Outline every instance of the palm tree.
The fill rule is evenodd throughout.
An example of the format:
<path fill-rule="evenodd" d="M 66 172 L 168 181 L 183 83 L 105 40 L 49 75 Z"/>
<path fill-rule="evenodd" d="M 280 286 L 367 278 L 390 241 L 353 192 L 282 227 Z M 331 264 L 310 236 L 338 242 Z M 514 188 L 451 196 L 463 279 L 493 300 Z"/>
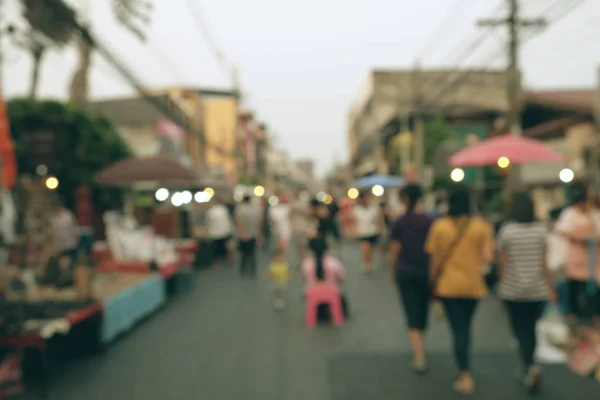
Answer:
<path fill-rule="evenodd" d="M 113 13 L 117 20 L 135 36 L 144 42 L 145 38 L 143 31 L 136 23 L 141 23 L 146 26 L 149 22 L 149 16 L 152 7 L 150 1 L 140 0 L 112 0 Z M 91 60 L 93 48 L 88 42 L 79 37 L 78 50 L 78 65 L 72 77 L 69 90 L 69 97 L 71 103 L 83 108 L 87 105 L 88 91 L 88 76 L 91 64 Z M 91 25 L 88 15 L 84 24 L 87 29 Z M 89 0 L 80 0 L 84 2 Z"/>
<path fill-rule="evenodd" d="M 24 11 L 24 15 L 29 25 L 28 40 L 28 48 L 33 60 L 33 67 L 31 72 L 29 98 L 36 99 L 39 80 L 40 68 L 45 54 L 51 44 L 60 48 L 68 44 L 75 32 L 75 28 L 72 22 L 75 18 L 74 11 L 61 1 L 33 0 L 21 0 Z M 44 38 L 45 40 L 40 40 L 40 36 Z"/>

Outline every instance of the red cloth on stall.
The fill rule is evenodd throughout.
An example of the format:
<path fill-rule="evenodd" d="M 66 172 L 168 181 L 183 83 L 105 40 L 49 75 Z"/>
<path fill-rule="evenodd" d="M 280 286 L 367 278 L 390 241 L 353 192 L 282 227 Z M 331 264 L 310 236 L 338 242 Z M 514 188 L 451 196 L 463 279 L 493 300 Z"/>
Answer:
<path fill-rule="evenodd" d="M 17 169 L 16 157 L 15 157 L 13 140 L 10 131 L 10 123 L 7 115 L 4 101 L 0 92 L 0 147 L 1 169 L 1 177 L 4 185 L 9 188 L 12 189 L 16 183 Z"/>

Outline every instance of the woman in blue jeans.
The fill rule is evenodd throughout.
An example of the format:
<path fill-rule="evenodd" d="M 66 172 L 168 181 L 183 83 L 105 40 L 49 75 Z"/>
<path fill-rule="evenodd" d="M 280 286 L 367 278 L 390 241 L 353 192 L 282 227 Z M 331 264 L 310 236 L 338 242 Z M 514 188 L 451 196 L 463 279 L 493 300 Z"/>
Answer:
<path fill-rule="evenodd" d="M 471 215 L 470 195 L 467 187 L 456 187 L 449 197 L 448 215 L 435 221 L 429 232 L 425 247 L 430 256 L 430 274 L 434 287 L 434 292 L 443 304 L 452 334 L 454 354 L 459 372 L 459 377 L 453 386 L 456 391 L 463 394 L 471 394 L 475 387 L 470 365 L 471 327 L 478 301 L 488 293 L 482 270 L 483 266 L 489 263 L 493 254 L 493 227 L 483 218 Z"/>

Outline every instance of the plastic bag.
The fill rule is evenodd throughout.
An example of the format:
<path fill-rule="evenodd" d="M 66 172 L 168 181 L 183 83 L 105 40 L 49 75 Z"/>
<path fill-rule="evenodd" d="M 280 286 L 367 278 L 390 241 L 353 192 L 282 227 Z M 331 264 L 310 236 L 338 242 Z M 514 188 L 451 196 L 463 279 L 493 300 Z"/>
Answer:
<path fill-rule="evenodd" d="M 562 313 L 557 304 L 549 304 L 540 323 L 542 326 L 542 331 L 548 339 L 551 344 L 556 345 L 563 345 L 567 343 L 569 339 L 569 328 Z"/>

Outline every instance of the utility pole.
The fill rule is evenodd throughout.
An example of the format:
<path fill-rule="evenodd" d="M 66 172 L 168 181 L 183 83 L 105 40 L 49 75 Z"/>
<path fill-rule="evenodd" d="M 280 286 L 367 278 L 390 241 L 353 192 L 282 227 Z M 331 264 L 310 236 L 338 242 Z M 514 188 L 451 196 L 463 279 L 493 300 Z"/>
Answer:
<path fill-rule="evenodd" d="M 509 33 L 508 56 L 509 60 L 506 72 L 507 80 L 506 89 L 508 105 L 507 126 L 510 130 L 512 134 L 520 136 L 522 134 L 521 121 L 521 78 L 519 66 L 520 32 L 521 28 L 542 28 L 547 26 L 547 22 L 544 18 L 532 19 L 521 19 L 519 4 L 518 0 L 508 0 L 509 6 L 509 14 L 507 18 L 502 19 L 480 20 L 478 26 L 494 28 L 507 25 Z"/>
<path fill-rule="evenodd" d="M 547 26 L 547 22 L 544 18 L 532 19 L 522 19 L 520 16 L 519 0 L 507 0 L 509 7 L 509 16 L 503 19 L 479 20 L 478 25 L 484 27 L 489 27 L 494 28 L 504 26 L 508 28 L 509 37 L 508 48 L 508 63 L 506 71 L 506 91 L 508 107 L 506 126 L 510 133 L 516 136 L 522 136 L 521 118 L 522 106 L 521 76 L 519 66 L 520 32 L 522 28 L 543 28 Z M 507 182 L 507 194 L 513 193 L 521 184 L 521 178 L 522 176 L 520 166 L 514 164 L 511 168 L 511 173 Z"/>

